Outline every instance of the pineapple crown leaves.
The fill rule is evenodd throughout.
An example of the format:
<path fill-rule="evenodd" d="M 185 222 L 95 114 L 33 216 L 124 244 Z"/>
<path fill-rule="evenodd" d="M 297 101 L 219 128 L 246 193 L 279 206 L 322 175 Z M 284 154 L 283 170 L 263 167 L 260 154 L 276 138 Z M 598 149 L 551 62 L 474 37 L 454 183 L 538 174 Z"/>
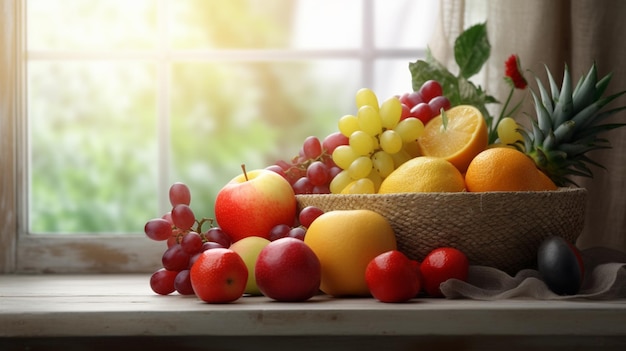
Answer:
<path fill-rule="evenodd" d="M 598 134 L 621 127 L 626 126 L 624 123 L 601 124 L 599 123 L 615 113 L 626 110 L 626 106 L 615 108 L 603 112 L 599 111 L 620 96 L 626 93 L 626 90 L 603 98 L 612 76 L 610 73 L 598 81 L 597 74 L 597 67 L 594 63 L 587 74 L 582 76 L 573 88 L 569 67 L 565 67 L 560 89 L 549 69 L 545 67 L 550 87 L 550 93 L 536 76 L 539 93 L 531 92 L 535 107 L 536 119 L 532 121 L 532 131 L 522 131 L 525 141 L 525 152 L 533 158 L 537 165 L 541 169 L 559 186 L 576 185 L 569 177 L 573 175 L 588 177 L 594 177 L 587 163 L 601 168 L 605 168 L 585 155 L 589 151 L 612 148 L 608 140 L 598 137 Z"/>

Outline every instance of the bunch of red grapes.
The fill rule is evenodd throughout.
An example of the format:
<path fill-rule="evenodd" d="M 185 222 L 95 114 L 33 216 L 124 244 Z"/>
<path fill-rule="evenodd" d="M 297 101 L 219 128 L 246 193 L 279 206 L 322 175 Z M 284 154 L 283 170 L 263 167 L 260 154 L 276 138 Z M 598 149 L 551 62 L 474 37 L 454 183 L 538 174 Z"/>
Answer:
<path fill-rule="evenodd" d="M 341 170 L 332 159 L 332 153 L 338 145 L 348 145 L 348 138 L 338 132 L 329 135 L 322 141 L 318 138 L 314 136 L 310 136 L 305 139 L 297 155 L 289 162 L 281 160 L 266 168 L 283 176 L 291 185 L 296 195 L 305 194 L 326 194 L 330 193 L 329 185 L 332 180 Z"/>
<path fill-rule="evenodd" d="M 448 110 L 451 106 L 449 99 L 443 95 L 443 89 L 440 83 L 434 80 L 428 80 L 422 84 L 419 90 L 404 94 L 399 97 L 400 101 L 402 104 L 402 113 L 401 120 L 410 117 L 414 117 L 420 119 L 424 125 L 433 118 L 437 116 L 441 113 L 441 109 Z"/>
<path fill-rule="evenodd" d="M 191 196 L 189 188 L 184 183 L 174 183 L 169 190 L 169 199 L 173 209 L 161 217 L 149 220 L 145 225 L 144 229 L 145 233 L 150 239 L 167 242 L 167 247 L 162 257 L 162 267 L 151 276 L 150 283 L 152 290 L 159 294 L 166 295 L 176 291 L 182 295 L 189 295 L 194 294 L 190 280 L 190 268 L 202 252 L 214 248 L 228 248 L 231 244 L 231 237 L 218 227 L 213 225 L 212 220 L 206 219 L 197 220 L 195 215 L 190 206 Z M 203 230 L 202 225 L 209 221 L 211 225 L 207 230 Z"/>

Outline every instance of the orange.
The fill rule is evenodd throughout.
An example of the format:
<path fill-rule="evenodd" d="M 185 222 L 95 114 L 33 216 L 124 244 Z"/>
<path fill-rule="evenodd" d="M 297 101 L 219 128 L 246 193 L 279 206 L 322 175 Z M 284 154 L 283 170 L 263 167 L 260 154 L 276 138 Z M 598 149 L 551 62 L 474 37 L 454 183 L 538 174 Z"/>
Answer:
<path fill-rule="evenodd" d="M 324 213 L 313 221 L 307 231 L 304 241 L 318 257 L 321 265 L 321 279 L 320 290 L 327 294 L 334 296 L 369 296 L 370 292 L 365 277 L 366 268 L 370 261 L 380 254 L 397 248 L 395 233 L 387 219 L 378 213 L 370 210 L 335 210 Z"/>
<path fill-rule="evenodd" d="M 432 297 L 442 297 L 443 295 L 440 289 L 440 284 L 450 279 L 458 279 L 463 281 L 467 281 L 469 270 L 469 260 L 463 252 L 453 247 L 441 247 L 433 250 L 426 256 L 420 266 L 420 271 L 424 285 L 424 289 L 427 294 Z"/>
<path fill-rule="evenodd" d="M 470 164 L 465 175 L 465 182 L 468 191 L 475 192 L 500 191 L 538 191 L 557 190 L 556 185 L 542 172 L 538 169 L 532 159 L 523 153 L 513 148 L 496 147 L 485 150 L 476 156 Z"/>
<path fill-rule="evenodd" d="M 460 172 L 464 173 L 473 158 L 487 147 L 488 141 L 488 131 L 486 123 L 482 114 L 477 108 L 469 105 L 459 105 L 452 108 L 445 112 L 447 119 L 447 125 L 444 127 L 442 115 L 440 115 L 429 121 L 426 125 L 423 134 L 418 140 L 419 148 L 422 155 L 440 157 L 445 159 L 455 165 Z"/>
<path fill-rule="evenodd" d="M 457 192 L 464 191 L 465 185 L 463 176 L 457 168 L 451 163 L 442 158 L 425 156 L 419 156 L 404 163 L 395 170 L 387 177 L 382 182 L 379 189 L 379 194 L 417 192 Z"/>

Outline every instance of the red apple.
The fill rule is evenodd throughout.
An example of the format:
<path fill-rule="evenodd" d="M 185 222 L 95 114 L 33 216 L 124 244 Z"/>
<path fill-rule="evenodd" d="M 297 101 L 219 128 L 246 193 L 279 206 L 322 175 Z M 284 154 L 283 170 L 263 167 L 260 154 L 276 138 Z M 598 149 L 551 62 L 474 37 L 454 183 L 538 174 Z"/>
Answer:
<path fill-rule="evenodd" d="M 249 236 L 257 236 L 269 239 L 269 235 L 272 228 L 280 224 L 293 225 L 297 205 L 294 192 L 288 181 L 275 172 L 264 169 L 254 170 L 246 173 L 244 168 L 244 173 L 234 178 L 219 191 L 215 200 L 215 218 L 222 230 L 228 234 L 234 242 Z"/>
<path fill-rule="evenodd" d="M 379 255 L 370 261 L 366 268 L 365 276 L 368 287 L 373 297 L 382 302 L 392 303 L 403 302 L 407 301 L 417 296 L 421 288 L 419 265 L 416 261 L 411 260 L 401 252 L 397 250 L 390 250 Z"/>
<path fill-rule="evenodd" d="M 192 287 L 196 295 L 202 300 L 208 303 L 228 303 L 236 300 L 243 295 L 246 285 L 248 277 L 248 270 L 245 263 L 238 253 L 232 250 L 224 248 L 215 248 L 203 252 L 200 256 L 194 263 L 190 271 L 190 276 Z"/>
<path fill-rule="evenodd" d="M 321 267 L 319 259 L 310 247 L 301 240 L 290 237 L 284 237 L 271 242 L 262 249 L 256 262 L 255 271 L 257 286 L 264 295 L 278 301 L 306 301 L 318 293 L 321 281 Z"/>

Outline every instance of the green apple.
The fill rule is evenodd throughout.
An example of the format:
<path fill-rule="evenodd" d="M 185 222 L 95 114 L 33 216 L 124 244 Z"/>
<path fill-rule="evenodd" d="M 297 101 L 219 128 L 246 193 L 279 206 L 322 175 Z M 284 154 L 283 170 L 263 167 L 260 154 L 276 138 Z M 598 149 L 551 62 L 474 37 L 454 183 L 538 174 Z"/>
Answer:
<path fill-rule="evenodd" d="M 258 256 L 262 249 L 271 242 L 267 239 L 256 236 L 250 236 L 239 240 L 231 245 L 229 248 L 239 254 L 243 260 L 247 268 L 249 273 L 247 282 L 244 293 L 252 295 L 262 295 L 257 285 L 254 272 Z"/>

